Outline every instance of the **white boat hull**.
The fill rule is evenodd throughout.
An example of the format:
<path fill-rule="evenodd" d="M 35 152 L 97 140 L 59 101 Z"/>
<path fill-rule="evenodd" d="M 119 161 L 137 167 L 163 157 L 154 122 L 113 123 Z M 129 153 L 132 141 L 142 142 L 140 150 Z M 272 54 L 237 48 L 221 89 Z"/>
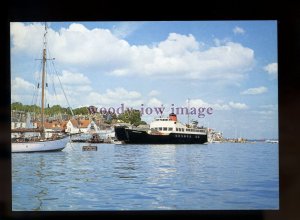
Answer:
<path fill-rule="evenodd" d="M 59 151 L 63 150 L 66 146 L 66 145 L 69 141 L 69 137 L 68 136 L 66 137 L 61 139 L 55 140 L 51 140 L 35 142 L 28 142 L 16 143 L 12 143 L 12 149 L 11 147 L 12 153 L 24 153 L 29 152 L 27 153 L 34 152 L 42 152 Z"/>

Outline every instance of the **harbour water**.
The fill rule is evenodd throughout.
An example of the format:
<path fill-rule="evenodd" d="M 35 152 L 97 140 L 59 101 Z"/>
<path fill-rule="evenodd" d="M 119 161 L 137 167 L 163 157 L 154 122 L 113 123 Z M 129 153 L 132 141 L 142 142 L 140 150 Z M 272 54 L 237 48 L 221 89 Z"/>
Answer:
<path fill-rule="evenodd" d="M 278 144 L 258 142 L 254 143 L 221 143 L 202 145 L 128 145 L 98 144 L 98 151 L 82 151 L 83 143 L 70 143 L 62 152 L 42 153 L 22 153 L 12 154 L 12 211 L 20 211 L 97 210 L 218 210 L 266 210 L 279 208 L 279 177 Z"/>

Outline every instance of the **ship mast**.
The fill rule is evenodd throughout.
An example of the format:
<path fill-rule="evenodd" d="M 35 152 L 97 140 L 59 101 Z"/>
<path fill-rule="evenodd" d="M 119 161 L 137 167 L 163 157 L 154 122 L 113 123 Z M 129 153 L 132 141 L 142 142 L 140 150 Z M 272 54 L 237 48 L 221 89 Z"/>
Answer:
<path fill-rule="evenodd" d="M 44 120 L 45 122 L 44 115 L 44 107 L 45 102 L 44 98 L 45 94 L 45 76 L 46 74 L 45 69 L 47 57 L 46 51 L 47 43 L 46 34 L 47 36 L 47 26 L 45 21 L 45 31 L 43 41 L 43 51 L 42 68 L 42 90 L 41 107 L 41 128 L 44 133 Z"/>
<path fill-rule="evenodd" d="M 190 99 L 188 98 L 187 100 L 188 104 L 187 102 L 188 106 L 188 113 L 187 111 L 188 119 L 188 127 L 190 123 L 190 105 L 189 105 L 190 103 Z"/>

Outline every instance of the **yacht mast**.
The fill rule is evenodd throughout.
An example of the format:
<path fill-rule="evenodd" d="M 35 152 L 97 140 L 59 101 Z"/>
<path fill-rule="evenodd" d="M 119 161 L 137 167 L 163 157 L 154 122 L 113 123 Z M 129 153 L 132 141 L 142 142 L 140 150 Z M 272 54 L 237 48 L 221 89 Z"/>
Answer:
<path fill-rule="evenodd" d="M 43 41 L 43 51 L 42 68 L 42 91 L 41 108 L 41 127 L 44 132 L 44 108 L 45 100 L 44 102 L 45 90 L 45 74 L 46 76 L 45 69 L 47 57 L 46 51 L 47 41 L 46 37 L 47 33 L 47 26 L 45 21 L 45 31 Z"/>

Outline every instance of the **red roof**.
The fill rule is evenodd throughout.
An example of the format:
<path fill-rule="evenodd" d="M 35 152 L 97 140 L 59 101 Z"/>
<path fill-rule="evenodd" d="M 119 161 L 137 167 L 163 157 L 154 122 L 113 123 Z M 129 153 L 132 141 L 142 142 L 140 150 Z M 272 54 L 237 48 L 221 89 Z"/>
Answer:
<path fill-rule="evenodd" d="M 45 129 L 59 129 L 64 130 L 66 127 L 67 122 L 65 121 L 50 121 L 52 122 L 45 121 L 44 124 Z M 41 122 L 35 122 L 37 123 L 37 127 L 41 127 Z"/>
<path fill-rule="evenodd" d="M 87 119 L 80 119 L 78 120 L 76 119 L 72 119 L 70 120 L 74 127 L 83 128 L 87 128 L 88 126 L 91 122 L 91 120 Z"/>

